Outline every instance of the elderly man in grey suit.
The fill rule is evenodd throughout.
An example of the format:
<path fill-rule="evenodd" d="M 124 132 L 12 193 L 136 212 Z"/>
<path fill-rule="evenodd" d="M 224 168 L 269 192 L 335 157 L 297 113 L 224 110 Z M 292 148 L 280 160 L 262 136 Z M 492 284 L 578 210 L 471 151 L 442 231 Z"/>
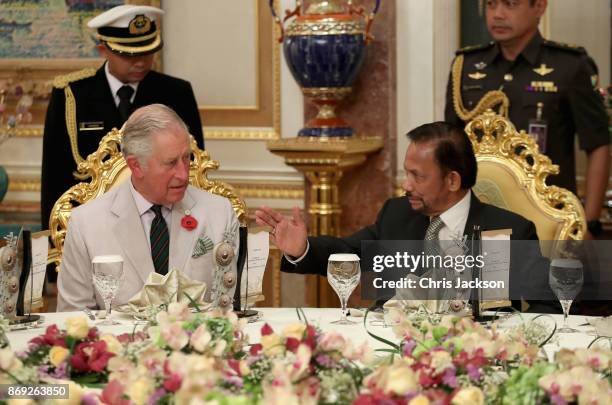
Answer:
<path fill-rule="evenodd" d="M 58 311 L 80 310 L 86 307 L 104 307 L 103 301 L 92 284 L 92 258 L 102 255 L 122 255 L 124 275 L 113 304 L 118 305 L 124 304 L 141 290 L 150 273 L 155 272 L 165 274 L 172 268 L 182 270 L 187 277 L 206 282 L 210 290 L 216 270 L 211 247 L 224 240 L 230 240 L 238 252 L 238 231 L 239 223 L 229 200 L 189 185 L 190 147 L 190 136 L 184 121 L 171 109 L 158 103 L 137 109 L 125 123 L 122 140 L 122 153 L 131 172 L 131 178 L 97 199 L 75 209 L 71 215 L 62 257 L 62 267 L 58 277 Z M 233 259 L 230 270 L 236 275 L 236 258 Z M 234 285 L 227 295 L 233 294 Z"/>

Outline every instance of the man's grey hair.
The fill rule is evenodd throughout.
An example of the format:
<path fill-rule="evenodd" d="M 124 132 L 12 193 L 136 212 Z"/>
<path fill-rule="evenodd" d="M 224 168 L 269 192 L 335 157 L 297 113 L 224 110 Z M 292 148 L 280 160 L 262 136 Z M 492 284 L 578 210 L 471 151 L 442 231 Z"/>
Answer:
<path fill-rule="evenodd" d="M 140 164 L 145 166 L 152 152 L 152 137 L 155 133 L 177 127 L 184 130 L 189 138 L 189 131 L 187 126 L 174 110 L 162 104 L 153 104 L 140 108 L 133 112 L 124 125 L 121 144 L 122 153 L 125 159 L 130 155 L 136 156 Z"/>

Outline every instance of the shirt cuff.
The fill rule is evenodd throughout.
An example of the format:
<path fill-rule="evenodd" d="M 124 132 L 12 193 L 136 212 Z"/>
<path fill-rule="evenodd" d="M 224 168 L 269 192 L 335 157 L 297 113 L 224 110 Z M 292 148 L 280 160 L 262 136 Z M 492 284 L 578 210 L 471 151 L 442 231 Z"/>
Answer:
<path fill-rule="evenodd" d="M 304 253 L 299 257 L 298 258 L 294 258 L 285 253 L 284 256 L 286 260 L 290 263 L 294 265 L 297 265 L 300 261 L 304 260 L 303 259 L 307 254 L 309 250 L 309 242 L 307 239 L 307 246 Z"/>

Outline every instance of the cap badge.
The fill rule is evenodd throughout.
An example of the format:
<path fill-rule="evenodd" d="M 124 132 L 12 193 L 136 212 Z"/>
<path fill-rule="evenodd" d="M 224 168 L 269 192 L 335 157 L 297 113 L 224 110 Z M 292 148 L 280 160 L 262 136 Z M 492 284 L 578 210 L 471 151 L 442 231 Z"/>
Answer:
<path fill-rule="evenodd" d="M 479 80 L 485 78 L 487 75 L 483 73 L 479 72 L 473 72 L 475 73 L 470 73 L 469 72 L 468 77 L 474 80 Z"/>
<path fill-rule="evenodd" d="M 144 15 L 138 15 L 130 21 L 129 26 L 129 33 L 134 35 L 135 34 L 141 34 L 145 33 L 149 31 L 151 27 L 151 20 Z"/>
<path fill-rule="evenodd" d="M 545 76 L 554 71 L 554 69 L 552 68 L 547 67 L 546 64 L 541 64 L 540 67 L 536 68 L 533 69 L 533 71 L 542 76 Z"/>

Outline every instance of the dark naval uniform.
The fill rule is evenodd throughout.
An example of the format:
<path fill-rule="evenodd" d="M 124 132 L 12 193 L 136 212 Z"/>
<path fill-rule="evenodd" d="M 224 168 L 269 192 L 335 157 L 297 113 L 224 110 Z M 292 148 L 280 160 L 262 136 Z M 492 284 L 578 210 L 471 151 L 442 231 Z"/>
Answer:
<path fill-rule="evenodd" d="M 518 130 L 529 131 L 529 121 L 537 118 L 538 103 L 541 103 L 541 119 L 546 122 L 547 132 L 545 152 L 560 169 L 560 175 L 549 177 L 548 182 L 576 192 L 574 145 L 574 134 L 578 134 L 580 148 L 588 152 L 610 142 L 607 114 L 600 96 L 594 88 L 597 80 L 597 70 L 595 64 L 583 48 L 566 45 L 543 39 L 539 31 L 514 62 L 505 60 L 497 44 L 493 42 L 487 45 L 465 48 L 457 52 L 457 59 L 463 56 L 463 67 L 461 73 L 451 71 L 447 89 L 445 113 L 445 120 L 462 126 L 466 124 L 456 111 L 458 101 L 453 94 L 454 77 L 460 77 L 460 93 L 465 111 L 472 111 L 487 92 L 494 90 L 502 90 L 510 101 L 509 118 Z"/>
<path fill-rule="evenodd" d="M 72 173 L 76 172 L 78 159 L 86 159 L 88 155 L 96 151 L 102 138 L 113 128 L 121 128 L 124 122 L 117 107 L 102 65 L 99 70 L 87 69 L 56 78 L 47 111 L 44 130 L 41 187 L 41 215 L 43 230 L 48 228 L 50 213 L 55 203 L 63 193 L 79 182 Z M 190 83 L 186 81 L 153 71 L 150 71 L 138 86 L 131 110 L 155 103 L 165 104 L 173 109 L 185 122 L 200 148 L 204 147 L 202 126 L 196 101 Z M 76 137 L 71 137 L 67 128 L 66 103 L 66 86 L 70 89 L 74 96 L 76 115 L 70 117 L 76 129 Z"/>

